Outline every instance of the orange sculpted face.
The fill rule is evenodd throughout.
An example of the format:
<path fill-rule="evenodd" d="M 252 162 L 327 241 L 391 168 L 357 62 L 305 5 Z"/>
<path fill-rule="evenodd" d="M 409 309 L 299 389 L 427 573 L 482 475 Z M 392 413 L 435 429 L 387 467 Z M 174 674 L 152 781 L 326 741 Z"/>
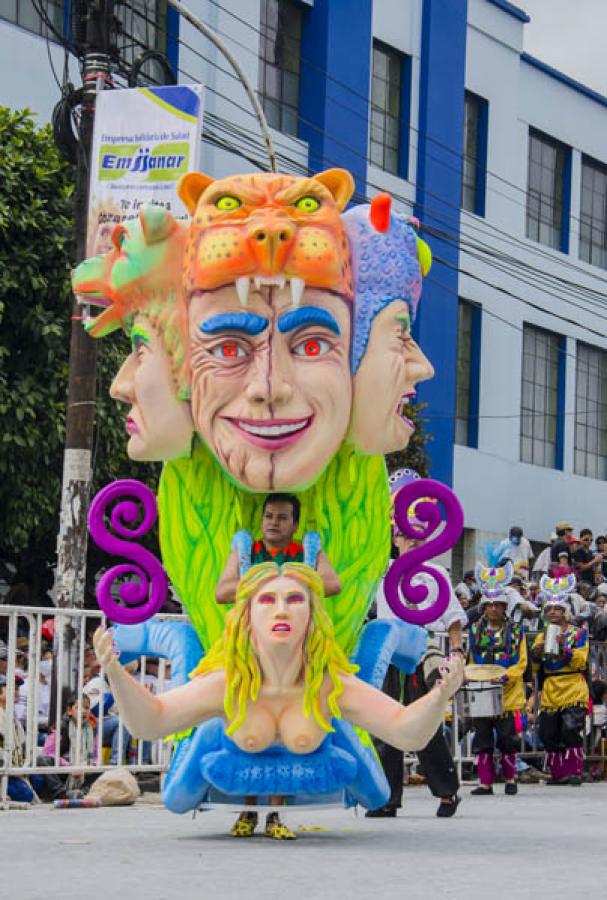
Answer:
<path fill-rule="evenodd" d="M 200 173 L 190 173 L 181 180 L 178 192 L 192 215 L 185 265 L 185 287 L 188 294 L 201 290 L 211 290 L 234 282 L 244 304 L 251 278 L 272 279 L 278 287 L 291 282 L 294 305 L 298 303 L 305 286 L 331 290 L 352 300 L 352 282 L 348 246 L 340 215 L 352 194 L 353 184 L 351 174 L 336 168 L 308 178 L 272 174 L 240 175 L 215 181 Z"/>

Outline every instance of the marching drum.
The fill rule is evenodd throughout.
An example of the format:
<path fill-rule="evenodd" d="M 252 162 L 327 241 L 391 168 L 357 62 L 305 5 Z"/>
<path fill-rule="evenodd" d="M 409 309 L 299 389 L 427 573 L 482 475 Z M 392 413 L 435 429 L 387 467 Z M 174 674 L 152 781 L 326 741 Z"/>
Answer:
<path fill-rule="evenodd" d="M 483 718 L 500 716 L 504 713 L 503 700 L 503 685 L 492 683 L 492 679 L 501 678 L 505 671 L 502 667 L 495 665 L 469 665 L 465 667 L 466 682 L 458 693 L 458 711 L 461 716 L 475 718 Z"/>

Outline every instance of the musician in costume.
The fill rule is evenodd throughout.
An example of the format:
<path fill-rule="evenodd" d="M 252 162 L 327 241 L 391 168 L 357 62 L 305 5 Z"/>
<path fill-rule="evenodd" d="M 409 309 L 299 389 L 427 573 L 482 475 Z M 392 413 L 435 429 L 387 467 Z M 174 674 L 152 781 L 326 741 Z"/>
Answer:
<path fill-rule="evenodd" d="M 512 562 L 508 561 L 505 567 L 476 565 L 476 577 L 481 587 L 481 600 L 482 616 L 469 630 L 468 663 L 480 665 L 498 665 L 504 670 L 502 676 L 491 680 L 503 684 L 503 713 L 498 716 L 472 719 L 474 732 L 473 751 L 477 758 L 477 767 L 480 785 L 470 793 L 477 796 L 493 795 L 493 785 L 496 779 L 494 756 L 495 749 L 500 750 L 506 795 L 517 794 L 516 773 L 516 755 L 519 745 L 516 722 L 520 720 L 526 700 L 524 681 L 524 675 L 527 665 L 527 653 L 525 637 L 521 625 L 513 623 L 507 616 L 509 600 L 504 590 L 513 574 Z"/>
<path fill-rule="evenodd" d="M 576 580 L 573 574 L 553 578 L 543 575 L 540 583 L 545 613 L 549 624 L 559 627 L 554 650 L 547 645 L 547 631 L 538 634 L 531 650 L 534 671 L 538 673 L 541 692 L 539 723 L 539 733 L 545 748 L 551 777 L 547 783 L 553 785 L 569 784 L 581 786 L 584 766 L 583 733 L 589 698 L 589 689 L 585 674 L 588 659 L 589 645 L 587 631 L 568 622 L 568 596 L 575 588 Z"/>

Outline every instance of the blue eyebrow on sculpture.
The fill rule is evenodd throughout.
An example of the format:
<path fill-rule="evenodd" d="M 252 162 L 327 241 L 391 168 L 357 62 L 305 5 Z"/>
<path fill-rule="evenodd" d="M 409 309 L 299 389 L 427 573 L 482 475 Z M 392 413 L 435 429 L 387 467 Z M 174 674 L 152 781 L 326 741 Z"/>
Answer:
<path fill-rule="evenodd" d="M 254 336 L 259 334 L 268 327 L 269 321 L 267 318 L 248 312 L 240 312 L 238 313 L 226 313 L 213 316 L 200 324 L 199 328 L 202 333 L 210 335 L 226 331 L 239 331 Z"/>
<path fill-rule="evenodd" d="M 325 309 L 315 306 L 304 306 L 288 312 L 279 317 L 278 322 L 278 329 L 282 334 L 307 325 L 320 325 L 326 327 L 339 336 L 341 333 L 340 328 L 335 318 Z"/>

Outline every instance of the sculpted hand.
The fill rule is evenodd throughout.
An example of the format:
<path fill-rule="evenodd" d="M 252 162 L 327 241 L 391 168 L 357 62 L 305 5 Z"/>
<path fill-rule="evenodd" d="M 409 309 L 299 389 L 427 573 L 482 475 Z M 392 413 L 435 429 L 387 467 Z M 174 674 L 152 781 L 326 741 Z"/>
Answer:
<path fill-rule="evenodd" d="M 455 653 L 445 659 L 444 665 L 440 667 L 441 679 L 437 681 L 435 689 L 441 693 L 446 700 L 452 697 L 461 686 L 464 679 L 464 663 L 460 654 Z"/>
<path fill-rule="evenodd" d="M 119 654 L 116 648 L 111 629 L 107 630 L 101 624 L 95 632 L 93 638 L 93 644 L 98 662 L 108 673 L 115 667 L 120 665 L 117 658 Z"/>

